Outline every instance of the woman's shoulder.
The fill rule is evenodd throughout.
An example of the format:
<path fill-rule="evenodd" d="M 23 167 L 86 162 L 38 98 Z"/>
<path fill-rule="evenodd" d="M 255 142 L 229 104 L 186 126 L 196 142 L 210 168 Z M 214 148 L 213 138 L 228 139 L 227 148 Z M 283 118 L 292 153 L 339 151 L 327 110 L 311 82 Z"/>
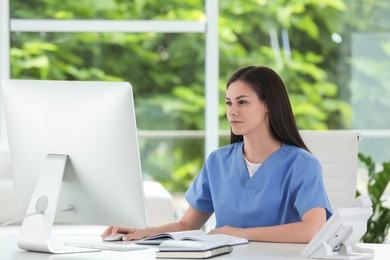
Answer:
<path fill-rule="evenodd" d="M 210 153 L 205 162 L 205 166 L 208 167 L 214 167 L 217 165 L 223 165 L 225 166 L 230 163 L 234 162 L 233 158 L 235 158 L 238 154 L 242 153 L 242 142 L 237 142 L 239 143 L 235 143 L 220 147 Z"/>
<path fill-rule="evenodd" d="M 236 143 L 229 144 L 221 147 L 215 150 L 215 152 L 228 152 L 233 150 L 242 149 L 243 142 L 234 142 Z"/>
<path fill-rule="evenodd" d="M 302 148 L 295 146 L 284 144 L 282 148 L 285 155 L 285 160 L 290 166 L 294 165 L 294 170 L 289 173 L 294 175 L 293 180 L 298 183 L 303 182 L 307 179 L 307 181 L 318 178 L 322 178 L 322 167 L 320 161 L 310 152 Z"/>
<path fill-rule="evenodd" d="M 313 160 L 317 161 L 317 158 L 310 152 L 303 148 L 292 145 L 290 145 L 283 143 L 281 148 L 282 150 L 286 155 L 286 156 L 290 156 L 298 158 L 300 158 L 303 160 Z"/>
<path fill-rule="evenodd" d="M 210 157 L 217 157 L 229 155 L 238 151 L 241 151 L 239 150 L 243 148 L 242 147 L 243 142 L 237 142 L 235 143 L 229 144 L 216 149 L 210 155 Z"/>

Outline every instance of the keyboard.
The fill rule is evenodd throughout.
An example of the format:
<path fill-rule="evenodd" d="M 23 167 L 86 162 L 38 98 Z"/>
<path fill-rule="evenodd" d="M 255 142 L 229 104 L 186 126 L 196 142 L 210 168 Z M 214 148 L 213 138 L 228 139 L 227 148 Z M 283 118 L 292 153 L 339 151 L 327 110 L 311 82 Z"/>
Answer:
<path fill-rule="evenodd" d="M 119 241 L 117 242 L 95 242 L 91 243 L 87 242 L 65 242 L 65 246 L 69 247 L 84 248 L 102 250 L 119 251 L 123 252 L 127 251 L 144 250 L 149 248 L 147 247 L 146 247 L 134 244 L 134 242 L 130 241 Z"/>

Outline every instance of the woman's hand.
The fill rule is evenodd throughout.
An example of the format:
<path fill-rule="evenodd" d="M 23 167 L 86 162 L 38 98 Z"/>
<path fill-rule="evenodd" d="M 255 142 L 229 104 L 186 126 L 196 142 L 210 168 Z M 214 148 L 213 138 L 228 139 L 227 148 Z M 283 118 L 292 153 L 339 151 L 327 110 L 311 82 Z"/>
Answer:
<path fill-rule="evenodd" d="M 326 222 L 326 209 L 320 207 L 309 209 L 302 217 L 302 221 L 286 224 L 271 226 L 247 228 L 238 228 L 229 226 L 225 226 L 211 230 L 208 234 L 226 234 L 245 238 L 251 241 L 271 242 L 288 243 L 309 243 L 311 240 Z"/>
<path fill-rule="evenodd" d="M 101 236 L 103 238 L 107 236 L 109 236 L 114 235 L 118 233 L 122 233 L 127 234 L 122 237 L 122 240 L 126 241 L 129 240 L 137 240 L 142 239 L 150 235 L 151 234 L 150 229 L 146 228 L 147 229 L 139 229 L 122 227 L 118 227 L 110 226 L 104 232 Z"/>
<path fill-rule="evenodd" d="M 209 232 L 208 234 L 223 234 L 240 237 L 245 237 L 243 233 L 243 229 L 242 228 L 238 228 L 229 226 L 222 226 L 224 227 L 214 229 Z"/>
<path fill-rule="evenodd" d="M 178 222 L 174 222 L 159 226 L 155 226 L 142 229 L 138 229 L 132 228 L 111 226 L 106 229 L 101 236 L 102 238 L 120 233 L 126 234 L 122 237 L 122 240 L 137 240 L 145 238 L 160 233 L 180 231 L 189 230 L 200 229 L 205 223 L 211 215 L 211 212 L 202 212 L 189 207 L 183 217 Z"/>

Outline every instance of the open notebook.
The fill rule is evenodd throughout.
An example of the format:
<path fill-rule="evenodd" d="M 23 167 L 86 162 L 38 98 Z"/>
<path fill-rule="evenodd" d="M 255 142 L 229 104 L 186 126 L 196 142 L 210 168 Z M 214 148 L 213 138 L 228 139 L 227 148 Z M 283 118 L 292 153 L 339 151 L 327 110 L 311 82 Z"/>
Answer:
<path fill-rule="evenodd" d="M 172 240 L 182 240 L 199 241 L 213 243 L 217 242 L 218 243 L 223 243 L 229 245 L 237 245 L 249 243 L 247 239 L 239 237 L 229 235 L 221 234 L 208 234 L 203 231 L 199 230 L 191 230 L 187 231 L 182 231 L 174 232 L 162 233 L 146 238 L 142 240 L 136 241 L 137 244 L 144 245 L 160 245 L 163 241 Z"/>

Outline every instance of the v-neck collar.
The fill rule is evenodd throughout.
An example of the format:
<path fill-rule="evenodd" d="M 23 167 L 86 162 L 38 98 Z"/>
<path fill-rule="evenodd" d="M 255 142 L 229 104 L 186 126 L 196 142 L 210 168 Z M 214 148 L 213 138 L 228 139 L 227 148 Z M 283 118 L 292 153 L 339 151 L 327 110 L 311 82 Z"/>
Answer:
<path fill-rule="evenodd" d="M 243 188 L 247 189 L 251 184 L 252 183 L 256 183 L 259 178 L 261 178 L 261 175 L 267 172 L 268 170 L 272 165 L 272 161 L 273 161 L 280 156 L 282 156 L 282 152 L 283 148 L 286 144 L 282 143 L 279 149 L 273 153 L 265 160 L 252 177 L 250 177 L 247 169 L 245 163 L 243 151 L 243 142 L 242 142 L 238 145 L 236 154 L 236 158 L 240 177 Z"/>

